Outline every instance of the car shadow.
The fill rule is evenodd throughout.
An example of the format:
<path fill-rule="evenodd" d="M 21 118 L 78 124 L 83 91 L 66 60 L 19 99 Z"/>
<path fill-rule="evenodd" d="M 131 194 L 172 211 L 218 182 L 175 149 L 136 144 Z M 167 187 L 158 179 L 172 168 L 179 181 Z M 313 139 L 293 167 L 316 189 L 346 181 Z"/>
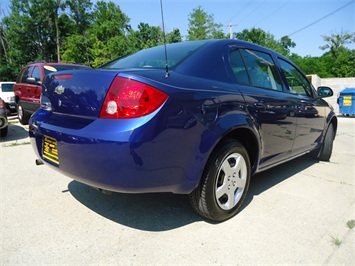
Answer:
<path fill-rule="evenodd" d="M 257 174 L 252 177 L 251 180 L 248 193 L 243 205 L 243 209 L 252 202 L 253 198 L 261 194 L 271 188 L 281 183 L 296 174 L 310 167 L 316 163 L 318 163 L 318 161 L 312 158 L 308 154 L 300 157 L 270 169 Z"/>
<path fill-rule="evenodd" d="M 163 231 L 172 230 L 195 222 L 204 220 L 211 224 L 218 224 L 203 218 L 194 212 L 189 202 L 187 195 L 179 195 L 168 193 L 127 194 L 123 193 L 113 193 L 110 195 L 106 195 L 91 187 L 76 181 L 71 181 L 67 188 L 74 198 L 91 210 L 108 219 L 114 222 L 133 228 L 146 231 Z M 254 176 L 251 180 L 249 191 L 240 213 L 250 204 L 255 196 L 264 192 L 317 162 L 306 156 L 304 156 L 261 173 Z M 232 219 L 237 219 L 238 215 Z"/>
<path fill-rule="evenodd" d="M 194 222 L 202 220 L 202 218 L 194 212 L 190 206 L 187 195 L 180 195 L 169 193 L 154 193 L 136 194 L 114 193 L 107 195 L 91 187 L 76 181 L 71 181 L 68 186 L 70 193 L 80 202 L 91 210 L 112 221 L 134 228 L 146 231 L 165 231 L 175 229 Z"/>

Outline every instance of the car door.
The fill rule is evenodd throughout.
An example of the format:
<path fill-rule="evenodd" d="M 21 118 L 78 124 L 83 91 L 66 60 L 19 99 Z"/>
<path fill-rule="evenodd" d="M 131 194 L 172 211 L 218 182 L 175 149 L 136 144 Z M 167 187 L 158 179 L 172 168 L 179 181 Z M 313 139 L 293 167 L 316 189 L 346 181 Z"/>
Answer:
<path fill-rule="evenodd" d="M 291 156 L 295 133 L 296 125 L 296 117 L 289 115 L 293 108 L 293 104 L 287 97 L 287 93 L 284 91 L 280 76 L 270 55 L 263 52 L 247 49 L 233 49 L 230 54 L 230 64 L 236 81 L 238 90 L 242 93 L 247 105 L 249 113 L 258 124 L 262 145 L 260 157 L 260 169 L 265 168 L 286 159 Z"/>
<path fill-rule="evenodd" d="M 30 77 L 37 77 L 39 73 L 39 67 L 37 66 L 32 66 L 28 69 L 28 73 L 22 77 L 21 81 L 22 81 L 21 87 L 22 95 L 21 101 L 22 106 L 27 112 L 32 113 L 39 107 L 39 101 L 35 99 L 36 92 L 38 85 L 36 84 L 32 84 L 27 82 L 27 78 Z"/>
<path fill-rule="evenodd" d="M 308 80 L 297 67 L 296 67 L 290 62 L 284 59 L 279 59 L 280 66 L 282 70 L 283 77 L 287 85 L 288 93 L 288 97 L 294 106 L 294 113 L 293 114 L 296 118 L 296 132 L 295 139 L 292 150 L 292 154 L 295 155 L 305 152 L 316 146 L 320 138 L 324 128 L 326 120 L 326 103 L 322 100 L 316 98 L 316 94 L 312 86 Z"/>
<path fill-rule="evenodd" d="M 21 101 L 23 103 L 27 102 L 28 100 L 29 94 L 29 90 L 30 90 L 26 81 L 27 78 L 30 77 L 30 73 L 32 72 L 33 68 L 33 66 L 27 66 L 29 67 L 25 67 L 19 76 L 17 81 L 14 87 L 14 91 L 16 95 Z"/>
<path fill-rule="evenodd" d="M 37 110 L 39 106 L 41 90 L 41 85 L 37 84 L 28 84 L 29 89 L 30 87 L 29 96 L 29 100 L 31 103 L 29 107 L 30 111 L 33 112 Z M 41 75 L 41 71 L 40 66 L 35 66 L 31 74 L 31 77 L 35 78 L 38 81 L 42 81 Z"/>

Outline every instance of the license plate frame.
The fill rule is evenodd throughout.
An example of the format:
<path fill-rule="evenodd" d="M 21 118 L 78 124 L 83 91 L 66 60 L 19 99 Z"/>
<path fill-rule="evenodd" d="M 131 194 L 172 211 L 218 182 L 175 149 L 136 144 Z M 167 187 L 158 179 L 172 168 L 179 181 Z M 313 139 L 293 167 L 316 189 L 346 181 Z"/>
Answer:
<path fill-rule="evenodd" d="M 52 164 L 56 166 L 59 166 L 59 156 L 57 146 L 57 140 L 54 138 L 44 135 L 43 134 L 42 141 L 42 155 L 43 159 Z"/>

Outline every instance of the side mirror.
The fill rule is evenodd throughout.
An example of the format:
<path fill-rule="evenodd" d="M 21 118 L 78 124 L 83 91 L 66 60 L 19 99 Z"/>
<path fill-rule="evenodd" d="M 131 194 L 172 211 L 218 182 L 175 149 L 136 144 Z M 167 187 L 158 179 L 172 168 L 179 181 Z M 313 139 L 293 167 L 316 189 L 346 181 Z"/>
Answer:
<path fill-rule="evenodd" d="M 333 92 L 331 88 L 329 87 L 321 86 L 317 88 L 317 90 L 318 98 L 322 98 L 329 97 L 333 96 Z"/>
<path fill-rule="evenodd" d="M 28 77 L 26 80 L 27 83 L 40 86 L 42 85 L 42 82 L 41 81 L 36 79 L 37 78 L 32 77 Z"/>

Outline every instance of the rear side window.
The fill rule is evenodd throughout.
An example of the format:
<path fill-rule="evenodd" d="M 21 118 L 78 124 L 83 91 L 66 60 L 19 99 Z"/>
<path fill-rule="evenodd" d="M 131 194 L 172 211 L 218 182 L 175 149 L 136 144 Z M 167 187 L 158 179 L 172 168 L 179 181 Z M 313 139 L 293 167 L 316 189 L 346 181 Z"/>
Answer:
<path fill-rule="evenodd" d="M 262 88 L 282 91 L 281 79 L 280 78 L 274 63 L 270 55 L 265 53 L 253 50 L 245 49 L 239 49 L 232 52 L 230 56 L 230 63 L 234 74 L 238 83 L 242 85 L 249 85 Z"/>
<path fill-rule="evenodd" d="M 281 92 L 282 88 L 281 81 L 278 74 L 274 63 L 270 55 L 262 52 L 251 50 L 241 49 L 241 53 L 243 57 L 252 85 L 256 87 L 266 88 L 267 89 L 280 90 Z"/>
<path fill-rule="evenodd" d="M 281 59 L 279 59 L 280 65 L 285 76 L 288 84 L 288 88 L 291 93 L 311 97 L 312 95 L 312 89 L 310 84 L 308 80 L 302 74 L 302 73 L 297 70 L 294 66 L 287 62 Z"/>

